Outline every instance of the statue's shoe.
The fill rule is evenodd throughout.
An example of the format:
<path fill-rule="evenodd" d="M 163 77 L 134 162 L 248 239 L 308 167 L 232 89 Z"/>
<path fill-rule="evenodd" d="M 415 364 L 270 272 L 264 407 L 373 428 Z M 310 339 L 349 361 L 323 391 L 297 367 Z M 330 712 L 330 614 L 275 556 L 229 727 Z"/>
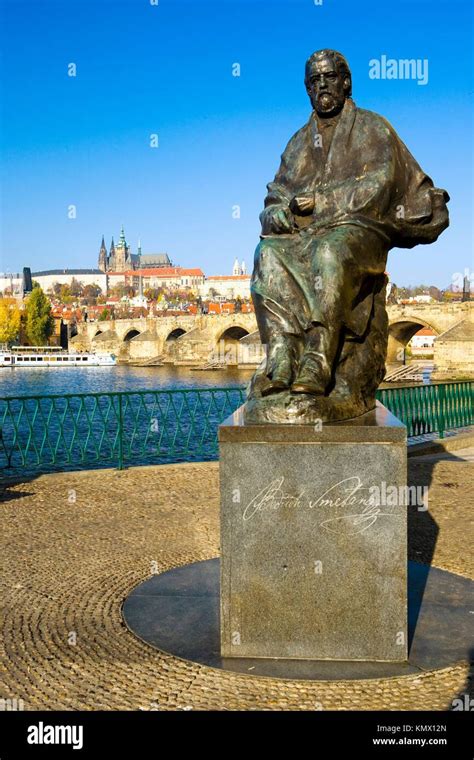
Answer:
<path fill-rule="evenodd" d="M 265 372 L 266 378 L 264 383 L 261 388 L 261 395 L 266 396 L 288 390 L 294 377 L 294 367 L 298 350 L 297 342 L 295 336 L 289 335 L 282 335 L 271 339 L 268 349 L 267 363 Z"/>
<path fill-rule="evenodd" d="M 326 384 L 318 383 L 314 381 L 308 382 L 303 382 L 298 380 L 291 386 L 291 392 L 297 394 L 324 395 L 326 386 Z"/>
<path fill-rule="evenodd" d="M 319 354 L 308 353 L 303 358 L 302 366 L 298 375 L 291 388 L 291 393 L 302 393 L 314 395 L 324 395 L 326 389 L 330 380 L 330 370 L 324 357 Z"/>
<path fill-rule="evenodd" d="M 286 390 L 289 388 L 289 384 L 283 380 L 276 378 L 274 379 L 268 380 L 267 384 L 262 388 L 261 393 L 262 396 L 266 396 Z"/>

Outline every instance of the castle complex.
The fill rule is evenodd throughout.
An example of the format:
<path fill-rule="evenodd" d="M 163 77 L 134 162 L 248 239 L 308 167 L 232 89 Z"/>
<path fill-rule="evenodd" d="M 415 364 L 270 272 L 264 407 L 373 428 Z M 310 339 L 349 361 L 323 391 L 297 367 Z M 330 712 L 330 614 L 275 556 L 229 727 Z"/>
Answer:
<path fill-rule="evenodd" d="M 166 253 L 142 255 L 140 242 L 138 246 L 137 254 L 132 254 L 130 248 L 126 240 L 123 226 L 122 225 L 119 241 L 115 246 L 113 236 L 110 248 L 108 253 L 103 235 L 98 260 L 98 269 L 104 272 L 123 272 L 135 269 L 169 267 L 173 265 Z"/>

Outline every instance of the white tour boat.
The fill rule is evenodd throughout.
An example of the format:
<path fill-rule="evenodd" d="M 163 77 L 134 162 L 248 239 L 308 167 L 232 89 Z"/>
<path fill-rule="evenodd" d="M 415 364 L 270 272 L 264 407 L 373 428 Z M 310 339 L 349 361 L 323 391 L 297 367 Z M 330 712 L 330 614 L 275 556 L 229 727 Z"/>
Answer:
<path fill-rule="evenodd" d="M 116 356 L 112 354 L 71 353 L 59 347 L 29 346 L 14 346 L 9 349 L 0 347 L 0 367 L 19 367 L 30 368 L 53 367 L 59 368 L 63 367 L 112 366 L 116 364 Z"/>

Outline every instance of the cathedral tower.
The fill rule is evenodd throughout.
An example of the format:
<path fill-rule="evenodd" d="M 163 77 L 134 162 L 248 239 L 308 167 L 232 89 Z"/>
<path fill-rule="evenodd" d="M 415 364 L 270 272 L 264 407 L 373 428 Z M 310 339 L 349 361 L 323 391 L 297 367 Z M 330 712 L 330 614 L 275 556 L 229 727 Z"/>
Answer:
<path fill-rule="evenodd" d="M 104 236 L 102 236 L 102 240 L 100 249 L 99 254 L 98 263 L 98 267 L 101 271 L 105 272 L 107 269 L 107 250 L 105 245 Z"/>
<path fill-rule="evenodd" d="M 107 269 L 110 271 L 115 271 L 116 262 L 115 261 L 115 253 L 114 238 L 112 237 L 111 243 L 108 260 L 108 264 Z"/>

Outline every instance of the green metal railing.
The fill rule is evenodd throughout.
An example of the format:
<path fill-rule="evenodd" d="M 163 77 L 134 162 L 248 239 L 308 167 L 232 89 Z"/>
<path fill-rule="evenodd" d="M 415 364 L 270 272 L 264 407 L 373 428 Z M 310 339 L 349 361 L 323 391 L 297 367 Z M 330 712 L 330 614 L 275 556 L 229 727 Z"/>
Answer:
<path fill-rule="evenodd" d="M 0 470 L 6 475 L 63 469 L 115 466 L 121 469 L 126 465 L 211 460 L 218 456 L 217 426 L 245 400 L 245 390 L 242 386 L 225 388 L 142 391 L 14 397 L 0 399 Z M 407 427 L 408 437 L 434 432 L 443 438 L 445 431 L 473 424 L 473 400 L 474 382 L 452 382 L 409 387 L 379 389 L 377 396 Z"/>
<path fill-rule="evenodd" d="M 217 458 L 217 426 L 245 400 L 245 388 L 215 388 L 55 395 L 17 397 L 0 399 L 0 469 L 30 471 L 64 469 L 97 466 L 117 466 L 120 470 L 127 464 L 179 462 L 184 461 L 202 461 Z"/>
<path fill-rule="evenodd" d="M 437 433 L 440 438 L 444 437 L 446 431 L 469 426 L 474 423 L 474 382 L 468 381 L 455 381 L 442 383 L 436 382 L 427 385 L 387 388 L 379 389 L 376 394 L 378 399 L 398 418 L 406 425 L 408 438 L 429 433 Z"/>

